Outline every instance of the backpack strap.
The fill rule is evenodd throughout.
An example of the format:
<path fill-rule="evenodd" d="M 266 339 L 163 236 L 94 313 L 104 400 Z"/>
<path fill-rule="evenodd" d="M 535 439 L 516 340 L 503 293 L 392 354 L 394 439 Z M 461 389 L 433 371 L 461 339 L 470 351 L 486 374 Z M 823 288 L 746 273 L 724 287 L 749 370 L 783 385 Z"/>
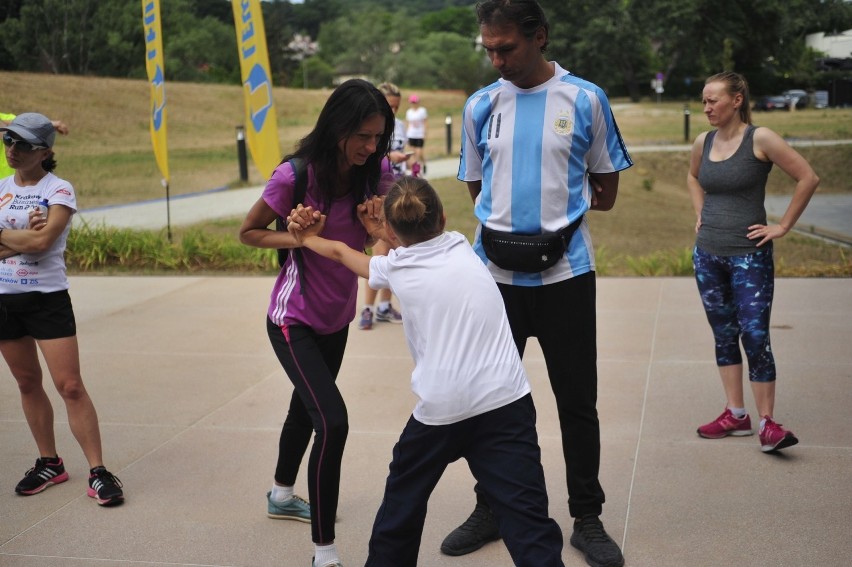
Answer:
<path fill-rule="evenodd" d="M 307 165 L 304 159 L 300 158 L 292 158 L 289 161 L 294 173 L 295 181 L 293 207 L 303 202 L 307 192 L 307 184 L 308 180 L 307 169 Z M 296 262 L 300 284 L 300 295 L 305 287 L 303 257 L 301 248 L 293 248 L 294 260 Z M 290 249 L 286 248 L 277 249 L 279 267 L 283 267 L 286 262 Z M 280 216 L 276 218 L 276 230 L 281 231 L 287 231 L 287 227 L 284 219 Z"/>

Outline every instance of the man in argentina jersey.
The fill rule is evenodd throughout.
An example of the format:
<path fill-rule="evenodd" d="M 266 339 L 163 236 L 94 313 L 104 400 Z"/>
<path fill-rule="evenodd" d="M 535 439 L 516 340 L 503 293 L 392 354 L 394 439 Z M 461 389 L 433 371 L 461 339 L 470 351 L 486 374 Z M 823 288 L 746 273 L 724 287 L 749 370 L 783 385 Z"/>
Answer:
<path fill-rule="evenodd" d="M 515 341 L 522 356 L 527 338 L 537 336 L 544 354 L 559 413 L 571 516 L 575 519 L 570 543 L 584 554 L 588 565 L 619 567 L 625 561 L 617 544 L 607 535 L 599 518 L 605 497 L 598 479 L 600 460 L 600 431 L 596 407 L 597 393 L 594 250 L 585 215 L 590 209 L 609 210 L 615 203 L 620 171 L 633 165 L 614 120 L 607 97 L 599 87 L 570 73 L 544 56 L 549 30 L 546 17 L 536 0 L 486 0 L 476 5 L 483 46 L 502 79 L 471 95 L 464 108 L 461 158 L 458 179 L 467 183 L 479 223 L 495 230 L 525 235 L 556 232 L 583 217 L 562 260 L 539 274 L 507 271 L 487 260 L 478 227 L 473 247 L 489 269 L 501 290 Z M 485 496 L 477 492 L 477 506 L 470 518 L 445 539 L 441 551 L 454 556 L 469 553 L 500 536 Z"/>

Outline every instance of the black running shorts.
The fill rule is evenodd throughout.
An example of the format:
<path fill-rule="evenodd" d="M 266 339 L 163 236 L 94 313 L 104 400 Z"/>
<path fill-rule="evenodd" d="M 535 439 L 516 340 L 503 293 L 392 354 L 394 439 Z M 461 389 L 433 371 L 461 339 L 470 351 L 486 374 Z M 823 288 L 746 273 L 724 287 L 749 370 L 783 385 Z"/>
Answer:
<path fill-rule="evenodd" d="M 47 293 L 37 292 L 30 292 L 18 294 L 0 294 L 0 340 L 11 340 L 29 336 L 39 340 L 70 337 L 76 335 L 76 324 L 69 293 L 65 290 Z"/>

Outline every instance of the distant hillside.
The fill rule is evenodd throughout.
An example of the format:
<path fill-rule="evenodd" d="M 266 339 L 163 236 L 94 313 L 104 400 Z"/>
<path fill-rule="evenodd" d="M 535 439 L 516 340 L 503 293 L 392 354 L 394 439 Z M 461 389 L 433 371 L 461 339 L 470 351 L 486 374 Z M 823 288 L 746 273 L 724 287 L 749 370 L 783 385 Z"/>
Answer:
<path fill-rule="evenodd" d="M 149 128 L 149 90 L 148 81 L 59 75 L 0 72 L 0 111 L 16 113 L 36 111 L 68 123 L 71 135 L 59 137 L 56 147 L 58 174 L 73 181 L 84 207 L 161 197 L 164 193 L 151 147 Z M 193 83 L 166 82 L 167 126 L 172 195 L 232 185 L 239 181 L 235 127 L 244 123 L 243 89 L 239 86 Z M 331 90 L 306 90 L 275 87 L 274 91 L 281 151 L 286 154 L 312 127 Z M 459 91 L 418 91 L 424 105 L 430 110 L 430 128 L 434 137 L 444 136 L 444 115 L 451 113 L 457 125 L 465 96 Z M 253 167 L 249 170 L 249 182 L 256 185 L 265 182 Z M 434 143 L 430 149 L 436 154 L 445 151 L 443 143 Z"/>

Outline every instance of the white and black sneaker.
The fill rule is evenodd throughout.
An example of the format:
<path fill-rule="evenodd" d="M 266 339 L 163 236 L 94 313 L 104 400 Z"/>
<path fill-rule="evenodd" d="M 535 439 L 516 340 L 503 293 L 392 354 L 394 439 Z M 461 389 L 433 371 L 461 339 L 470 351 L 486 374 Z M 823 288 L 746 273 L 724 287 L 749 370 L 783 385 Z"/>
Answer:
<path fill-rule="evenodd" d="M 88 496 L 96 499 L 97 503 L 102 506 L 111 506 L 121 504 L 124 500 L 121 481 L 111 473 L 103 466 L 91 468 L 89 480 L 89 487 L 87 491 Z"/>

